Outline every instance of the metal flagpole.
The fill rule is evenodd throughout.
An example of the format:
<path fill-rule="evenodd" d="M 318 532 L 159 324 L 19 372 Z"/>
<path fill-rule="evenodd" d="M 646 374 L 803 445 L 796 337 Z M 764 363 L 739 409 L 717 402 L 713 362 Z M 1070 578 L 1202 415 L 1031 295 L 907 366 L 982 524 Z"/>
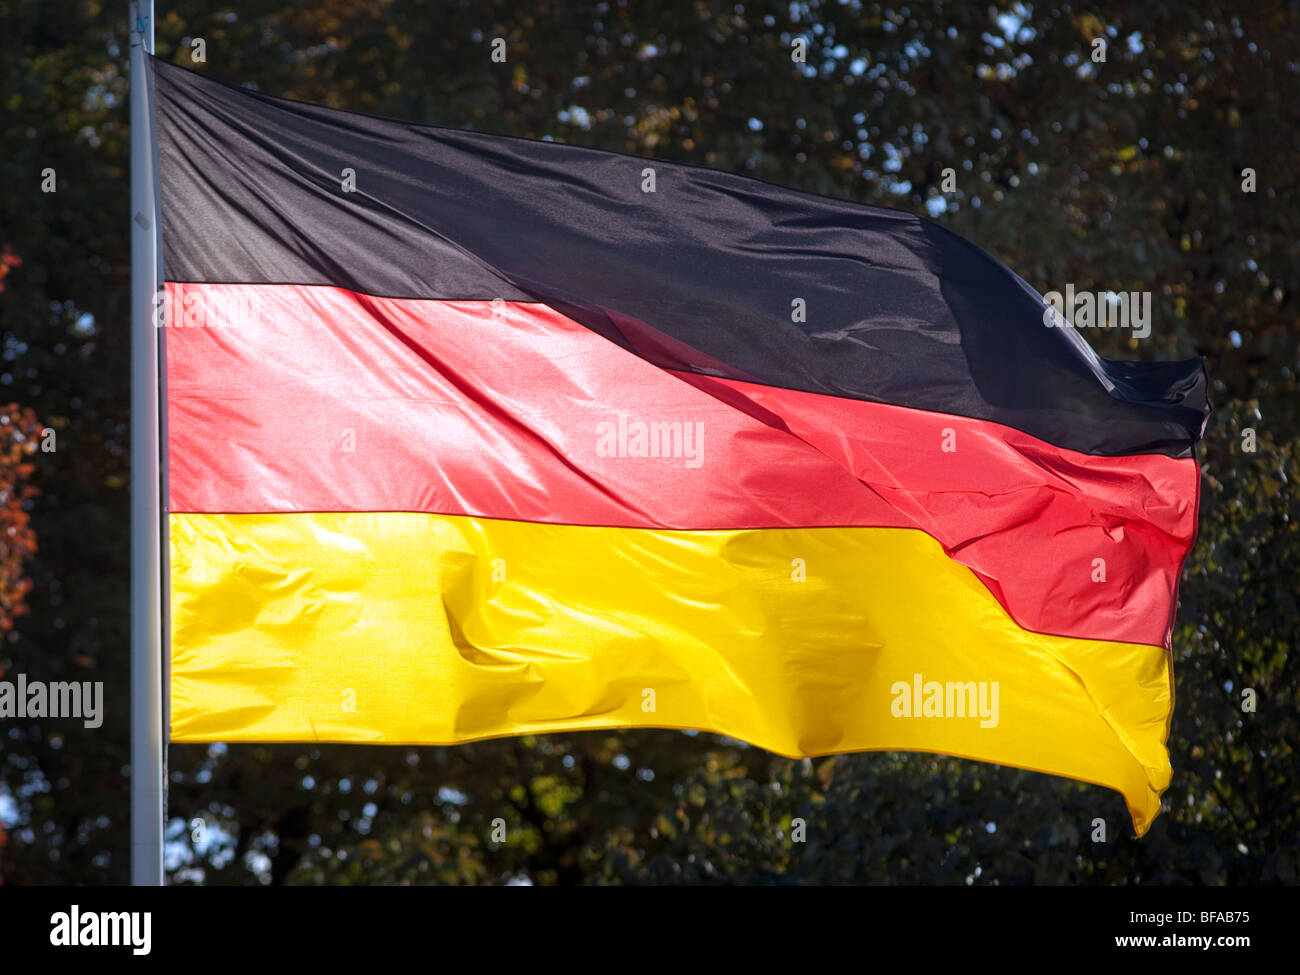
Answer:
<path fill-rule="evenodd" d="M 158 213 L 154 165 L 152 97 L 147 80 L 147 54 L 153 52 L 153 0 L 129 2 L 130 48 L 131 223 L 132 286 L 131 299 L 131 483 L 132 487 L 131 602 L 131 864 L 133 885 L 162 885 L 164 758 L 162 689 L 161 528 L 159 446 L 159 330 L 155 323 L 155 297 L 159 288 Z"/>

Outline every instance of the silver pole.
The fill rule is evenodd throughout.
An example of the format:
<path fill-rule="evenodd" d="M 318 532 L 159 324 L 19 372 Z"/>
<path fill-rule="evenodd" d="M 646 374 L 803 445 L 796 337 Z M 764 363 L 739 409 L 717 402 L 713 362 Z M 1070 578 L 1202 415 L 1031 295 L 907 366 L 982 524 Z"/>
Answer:
<path fill-rule="evenodd" d="M 154 167 L 152 102 L 145 55 L 153 52 L 153 0 L 137 0 L 129 3 L 130 45 L 131 229 L 132 278 L 131 313 L 132 358 L 131 427 L 132 542 L 131 549 L 131 864 L 133 885 L 162 885 L 164 759 L 162 685 L 161 545 L 158 332 L 154 318 L 155 296 L 158 290 L 158 213 Z"/>

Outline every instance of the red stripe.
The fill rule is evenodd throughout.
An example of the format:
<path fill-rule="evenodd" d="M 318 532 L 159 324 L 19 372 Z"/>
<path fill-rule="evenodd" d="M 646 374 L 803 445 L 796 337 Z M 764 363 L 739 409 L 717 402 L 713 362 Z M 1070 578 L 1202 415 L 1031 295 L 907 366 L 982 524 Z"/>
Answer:
<path fill-rule="evenodd" d="M 1022 627 L 1075 637 L 1166 645 L 1177 577 L 1195 528 L 1196 463 L 1157 455 L 1101 457 L 1075 453 L 986 421 L 660 370 L 541 304 L 386 299 L 320 286 L 170 284 L 167 350 L 170 499 L 173 512 L 419 511 L 558 523 L 689 529 L 844 526 L 920 528 L 980 577 Z M 669 444 L 678 456 L 633 457 L 637 423 L 687 423 L 703 437 Z M 1094 559 L 1104 559 L 1105 582 L 1094 582 Z"/>

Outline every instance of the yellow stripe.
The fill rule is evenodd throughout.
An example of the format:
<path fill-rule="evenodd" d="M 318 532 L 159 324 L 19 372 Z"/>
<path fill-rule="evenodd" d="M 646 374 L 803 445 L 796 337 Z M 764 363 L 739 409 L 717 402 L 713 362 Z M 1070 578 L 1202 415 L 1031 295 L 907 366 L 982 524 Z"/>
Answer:
<path fill-rule="evenodd" d="M 1168 656 L 1159 647 L 1043 636 L 1019 628 L 983 584 L 924 533 L 904 529 L 836 528 L 691 532 L 547 525 L 410 512 L 240 515 L 171 515 L 171 724 L 173 741 L 315 741 L 436 744 L 534 732 L 639 726 L 711 729 L 790 756 L 874 749 L 924 750 L 1001 763 L 1104 784 L 1123 793 L 1140 834 L 1154 816 L 1171 773 L 1164 744 L 1172 700 Z M 984 682 L 990 718 L 954 716 L 956 701 L 941 701 L 946 716 L 898 717 L 919 673 L 923 682 Z M 993 682 L 997 682 L 997 724 L 992 724 Z"/>

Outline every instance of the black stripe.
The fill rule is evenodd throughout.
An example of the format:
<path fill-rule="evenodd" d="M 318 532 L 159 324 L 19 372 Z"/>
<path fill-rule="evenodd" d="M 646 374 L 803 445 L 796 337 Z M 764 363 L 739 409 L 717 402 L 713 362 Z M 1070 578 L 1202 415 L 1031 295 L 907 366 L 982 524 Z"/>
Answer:
<path fill-rule="evenodd" d="M 1009 425 L 1056 445 L 1094 454 L 1160 453 L 1190 457 L 1209 413 L 1202 362 L 1129 363 L 1101 361 L 1077 332 L 1043 326 L 1043 299 L 1009 269 L 963 238 L 912 214 L 802 193 L 753 179 L 691 166 L 552 143 L 477 134 L 343 112 L 253 93 L 154 59 L 166 270 L 170 280 L 317 283 L 381 296 L 541 301 L 662 367 L 978 418 Z M 792 301 L 806 301 L 807 324 L 791 322 Z M 642 170 L 653 167 L 657 192 L 642 192 Z M 342 192 L 342 169 L 356 172 L 356 193 Z"/>

